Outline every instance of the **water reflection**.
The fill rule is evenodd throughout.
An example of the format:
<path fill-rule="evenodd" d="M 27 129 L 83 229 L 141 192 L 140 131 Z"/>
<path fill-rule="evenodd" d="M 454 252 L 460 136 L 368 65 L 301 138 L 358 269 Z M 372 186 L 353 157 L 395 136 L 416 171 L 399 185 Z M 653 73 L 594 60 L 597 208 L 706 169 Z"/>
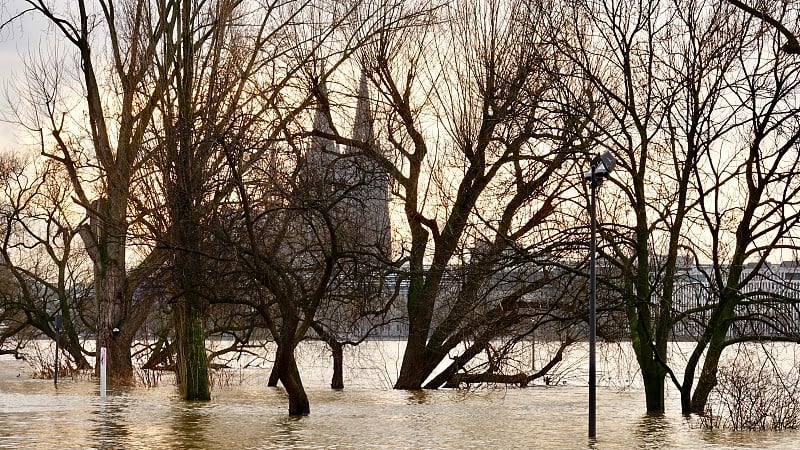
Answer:
<path fill-rule="evenodd" d="M 210 406 L 200 402 L 176 402 L 172 409 L 171 417 L 173 417 L 172 428 L 177 441 L 173 448 L 180 448 L 195 449 L 206 448 L 208 428 L 211 421 L 209 410 Z"/>
<path fill-rule="evenodd" d="M 95 397 L 92 402 L 94 405 L 91 433 L 101 445 L 101 447 L 108 447 L 112 446 L 116 443 L 127 442 L 130 432 L 127 418 L 125 414 L 125 410 L 127 402 L 123 399 L 112 395 L 104 399 Z"/>
<path fill-rule="evenodd" d="M 669 419 L 662 413 L 647 413 L 638 420 L 635 429 L 635 435 L 638 440 L 638 448 L 645 448 L 660 449 L 663 448 L 674 448 L 674 443 L 671 437 L 675 432 Z"/>
<path fill-rule="evenodd" d="M 709 449 L 714 448 L 794 448 L 800 433 L 738 433 L 700 430 L 681 417 L 678 397 L 672 396 L 665 415 L 643 415 L 644 391 L 631 388 L 623 392 L 604 388 L 598 390 L 598 440 L 587 440 L 587 387 L 577 384 L 546 387 L 471 390 L 401 391 L 375 388 L 366 380 L 357 380 L 340 392 L 329 389 L 329 372 L 308 370 L 305 380 L 313 410 L 309 417 L 288 417 L 285 391 L 265 386 L 266 370 L 243 371 L 244 384 L 214 389 L 211 402 L 191 403 L 177 399 L 174 387 L 168 383 L 156 388 L 133 388 L 111 391 L 105 400 L 98 399 L 97 382 L 85 380 L 64 380 L 55 391 L 51 380 L 32 380 L 17 376 L 17 370 L 5 370 L 0 358 L 0 448 L 175 448 L 239 449 L 296 448 L 475 448 L 488 449 L 661 448 Z"/>
<path fill-rule="evenodd" d="M 273 444 L 279 447 L 288 448 L 297 448 L 302 446 L 303 440 L 301 433 L 306 427 L 303 422 L 307 420 L 305 416 L 290 416 L 286 415 L 275 418 L 273 422 L 273 431 L 275 438 Z"/>
<path fill-rule="evenodd" d="M 423 390 L 412 390 L 408 391 L 408 396 L 408 404 L 417 404 L 421 405 L 426 403 L 428 398 L 427 391 Z"/>

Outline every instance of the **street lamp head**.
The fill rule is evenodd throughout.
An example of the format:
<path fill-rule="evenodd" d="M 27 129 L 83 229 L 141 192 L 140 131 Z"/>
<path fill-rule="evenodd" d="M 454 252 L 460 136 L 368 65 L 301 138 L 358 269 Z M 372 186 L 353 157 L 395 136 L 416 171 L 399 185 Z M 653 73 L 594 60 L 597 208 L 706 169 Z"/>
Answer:
<path fill-rule="evenodd" d="M 607 150 L 602 154 L 597 156 L 592 160 L 590 168 L 584 175 L 584 179 L 587 181 L 591 181 L 598 184 L 607 177 L 613 170 L 617 162 L 613 155 Z"/>

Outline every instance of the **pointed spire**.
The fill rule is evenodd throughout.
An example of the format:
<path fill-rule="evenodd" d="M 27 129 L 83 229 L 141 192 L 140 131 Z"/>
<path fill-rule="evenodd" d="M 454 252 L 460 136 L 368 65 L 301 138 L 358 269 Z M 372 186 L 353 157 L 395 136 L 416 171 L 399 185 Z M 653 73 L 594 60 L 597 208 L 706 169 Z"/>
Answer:
<path fill-rule="evenodd" d="M 305 157 L 308 170 L 317 181 L 323 182 L 331 176 L 327 173 L 332 169 L 332 164 L 339 152 L 336 143 L 332 140 L 321 137 L 314 137 L 309 147 L 306 151 Z M 327 102 L 328 94 L 326 83 L 324 79 L 320 80 L 315 80 L 315 85 L 312 87 L 315 91 L 315 95 L 322 99 L 318 103 L 315 113 L 313 124 L 314 130 L 327 133 L 331 133 L 333 128 L 329 120 L 330 115 Z"/>
<path fill-rule="evenodd" d="M 322 80 L 315 80 L 315 84 L 313 87 L 315 95 L 318 99 L 317 107 L 315 112 L 314 123 L 314 129 L 328 133 L 332 132 L 332 127 L 329 121 L 328 95 L 327 84 L 323 78 Z"/>
<path fill-rule="evenodd" d="M 351 173 L 348 178 L 351 182 L 360 184 L 354 191 L 356 199 L 351 207 L 350 217 L 355 221 L 359 244 L 377 252 L 383 257 L 390 257 L 391 247 L 391 228 L 388 209 L 388 176 L 384 169 L 369 155 L 364 155 L 361 148 L 348 148 L 344 151 L 352 156 L 350 167 Z M 353 140 L 367 143 L 373 152 L 380 154 L 381 150 L 375 139 L 373 110 L 371 104 L 367 74 L 362 70 L 358 91 L 352 135 Z"/>
<path fill-rule="evenodd" d="M 374 143 L 374 136 L 373 117 L 369 94 L 369 90 L 366 73 L 362 70 L 358 93 L 354 121 L 354 126 L 352 136 L 354 140 L 365 142 L 372 144 Z"/>

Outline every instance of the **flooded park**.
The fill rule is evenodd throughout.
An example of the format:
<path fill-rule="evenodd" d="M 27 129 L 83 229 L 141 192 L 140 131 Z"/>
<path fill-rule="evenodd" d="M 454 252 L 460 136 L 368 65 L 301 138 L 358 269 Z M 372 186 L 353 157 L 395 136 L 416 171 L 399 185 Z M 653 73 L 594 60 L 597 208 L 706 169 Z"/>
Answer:
<path fill-rule="evenodd" d="M 800 68 L 800 3 L 781 0 L 546 1 L 486 0 L 283 0 L 0 0 L 0 332 L 0 448 L 247 449 L 251 448 L 618 449 L 796 448 L 800 435 Z"/>
<path fill-rule="evenodd" d="M 330 448 L 481 448 L 486 449 L 531 448 L 665 449 L 670 448 L 795 448 L 799 435 L 797 431 L 739 432 L 703 429 L 695 418 L 682 417 L 677 393 L 669 389 L 667 412 L 663 415 L 646 415 L 644 405 L 644 395 L 623 345 L 608 345 L 600 352 L 597 439 L 591 442 L 586 436 L 587 396 L 585 369 L 579 362 L 586 352 L 574 349 L 556 374 L 559 383 L 521 387 L 483 387 L 466 390 L 447 389 L 415 391 L 392 390 L 390 386 L 404 343 L 399 341 L 371 341 L 350 354 L 344 390 L 329 389 L 331 367 L 320 345 L 311 343 L 300 345 L 301 369 L 311 402 L 311 415 L 304 417 L 289 417 L 286 412 L 286 398 L 282 388 L 267 388 L 268 368 L 233 368 L 214 372 L 213 399 L 209 402 L 185 402 L 178 397 L 170 374 L 162 373 L 156 387 L 140 385 L 124 389 L 109 389 L 106 399 L 99 398 L 98 381 L 80 377 L 61 379 L 56 389 L 52 379 L 32 379 L 30 365 L 4 357 L 0 362 L 0 448 L 188 448 L 207 449 Z"/>

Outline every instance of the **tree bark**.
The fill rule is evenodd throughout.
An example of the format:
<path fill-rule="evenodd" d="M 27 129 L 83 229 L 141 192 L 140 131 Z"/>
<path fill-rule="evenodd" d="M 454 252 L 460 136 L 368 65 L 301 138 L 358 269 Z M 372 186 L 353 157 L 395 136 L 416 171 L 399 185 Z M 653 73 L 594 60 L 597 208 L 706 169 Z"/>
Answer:
<path fill-rule="evenodd" d="M 720 303 L 726 303 L 719 310 L 719 316 L 711 319 L 709 326 L 711 329 L 711 335 L 700 375 L 697 381 L 696 387 L 691 399 L 690 408 L 690 412 L 698 414 L 704 414 L 710 393 L 717 384 L 717 379 L 716 375 L 718 370 L 720 358 L 725 347 L 725 342 L 729 326 L 729 320 L 733 313 L 735 301 L 731 300 L 726 301 L 722 299 Z"/>
<path fill-rule="evenodd" d="M 432 294 L 426 290 L 427 284 L 421 275 L 414 275 L 411 280 L 407 302 L 407 309 L 409 317 L 409 335 L 398 378 L 394 386 L 395 389 L 410 390 L 419 390 L 429 374 L 424 372 L 427 365 L 427 342 L 432 316 L 432 302 L 425 298 Z M 419 235 L 414 240 L 416 245 L 412 244 L 412 249 L 420 253 L 416 258 L 412 250 L 412 259 L 418 260 L 416 266 L 422 269 L 422 254 L 428 234 L 420 226 L 418 230 Z"/>
<path fill-rule="evenodd" d="M 641 342 L 639 351 L 636 351 L 645 390 L 646 410 L 649 413 L 663 413 L 665 409 L 665 386 L 666 370 L 658 359 L 648 342 Z"/>
<path fill-rule="evenodd" d="M 198 304 L 198 300 L 192 295 L 184 295 L 175 303 L 173 311 L 177 339 L 176 344 L 177 353 L 176 362 L 176 378 L 179 391 L 182 398 L 189 401 L 202 400 L 210 400 L 210 382 L 208 374 L 208 362 L 205 350 L 205 333 L 204 324 L 205 312 Z"/>
<path fill-rule="evenodd" d="M 665 410 L 665 375 L 664 371 L 657 368 L 650 368 L 646 370 L 642 368 L 645 392 L 646 407 L 647 413 L 663 413 Z M 648 374 L 644 375 L 646 371 Z"/>
<path fill-rule="evenodd" d="M 281 351 L 280 346 L 276 351 L 276 359 L 273 364 L 268 381 L 267 386 L 270 387 L 277 387 L 278 383 L 280 380 L 280 375 L 278 367 L 278 363 L 279 361 L 277 355 L 279 355 Z"/>
<path fill-rule="evenodd" d="M 167 167 L 172 169 L 174 178 L 166 187 L 172 222 L 171 227 L 172 250 L 174 254 L 173 275 L 179 295 L 173 307 L 174 323 L 176 331 L 176 372 L 179 391 L 185 400 L 210 400 L 210 388 L 207 357 L 205 349 L 205 301 L 197 290 L 204 275 L 200 247 L 204 237 L 200 229 L 201 209 L 203 198 L 203 157 L 195 140 L 193 89 L 195 55 L 192 18 L 195 12 L 191 0 L 181 0 L 180 48 L 175 69 L 178 106 L 178 117 L 177 130 L 180 138 L 177 143 L 167 143 L 171 157 Z"/>
<path fill-rule="evenodd" d="M 333 373 L 331 383 L 331 388 L 340 390 L 344 388 L 343 373 L 343 344 L 334 339 L 328 342 L 332 352 L 333 364 Z"/>
<path fill-rule="evenodd" d="M 572 344 L 571 339 L 562 343 L 554 357 L 544 366 L 538 371 L 530 375 L 521 372 L 517 374 L 510 375 L 493 373 L 471 374 L 454 374 L 447 382 L 446 387 L 452 388 L 456 388 L 462 383 L 486 383 L 509 384 L 517 384 L 521 387 L 526 387 L 533 381 L 539 378 L 546 376 L 557 364 L 563 360 L 563 353 L 566 348 Z"/>
<path fill-rule="evenodd" d="M 274 369 L 278 372 L 280 380 L 286 391 L 289 401 L 289 415 L 298 416 L 310 415 L 310 405 L 308 397 L 304 389 L 294 353 L 294 346 L 282 345 L 276 358 L 276 364 Z"/>
<path fill-rule="evenodd" d="M 95 261 L 95 294 L 98 302 L 99 316 L 97 334 L 97 349 L 107 348 L 107 378 L 110 385 L 126 385 L 133 383 L 133 367 L 131 359 L 131 345 L 134 333 L 125 326 L 130 307 L 127 295 L 127 276 L 124 265 L 125 255 L 125 246 L 119 241 L 124 241 L 124 231 L 116 232 L 117 227 L 106 227 L 98 235 L 102 238 L 99 253 L 99 260 Z M 99 351 L 97 351 L 97 362 L 94 373 L 99 376 Z M 109 236 L 109 231 L 113 231 L 113 237 Z"/>

